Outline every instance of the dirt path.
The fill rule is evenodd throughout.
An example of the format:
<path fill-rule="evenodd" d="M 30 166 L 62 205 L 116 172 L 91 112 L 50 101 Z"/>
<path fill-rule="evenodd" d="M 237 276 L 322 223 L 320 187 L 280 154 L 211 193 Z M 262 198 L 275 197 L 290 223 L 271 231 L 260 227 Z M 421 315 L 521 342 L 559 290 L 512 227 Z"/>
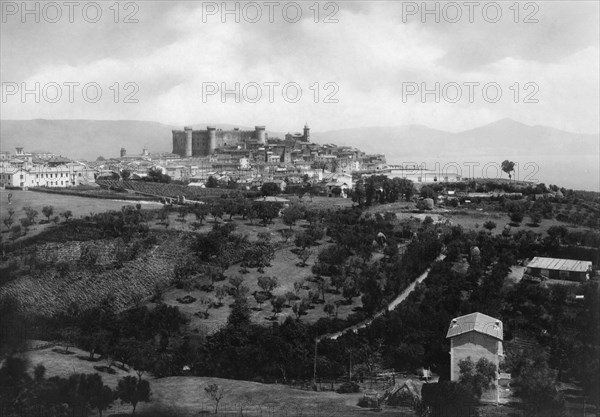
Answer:
<path fill-rule="evenodd" d="M 366 327 L 372 323 L 377 318 L 383 315 L 387 311 L 392 311 L 402 302 L 406 299 L 411 292 L 415 289 L 416 285 L 424 281 L 427 277 L 430 271 L 429 267 L 425 272 L 415 279 L 405 290 L 389 303 L 387 307 L 379 311 L 368 319 L 362 322 L 344 329 L 338 332 L 320 336 L 317 340 L 318 341 L 325 339 L 332 339 L 334 340 L 346 333 L 350 331 L 355 331 Z M 435 262 L 443 260 L 446 256 L 441 254 L 433 261 Z"/>

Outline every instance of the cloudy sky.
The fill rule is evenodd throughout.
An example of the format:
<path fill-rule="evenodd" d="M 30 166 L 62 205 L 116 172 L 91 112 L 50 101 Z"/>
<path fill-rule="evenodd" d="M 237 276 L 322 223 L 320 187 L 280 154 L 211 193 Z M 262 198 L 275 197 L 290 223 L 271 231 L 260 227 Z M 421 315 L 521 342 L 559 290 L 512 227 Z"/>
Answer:
<path fill-rule="evenodd" d="M 475 127 L 507 117 L 527 124 L 551 126 L 573 132 L 599 133 L 599 3 L 595 1 L 562 2 L 554 1 L 519 3 L 517 8 L 511 2 L 480 2 L 472 9 L 462 3 L 429 3 L 426 7 L 434 13 L 424 14 L 420 2 L 361 1 L 343 2 L 276 2 L 272 9 L 265 3 L 228 2 L 228 9 L 240 8 L 239 23 L 234 14 L 223 14 L 223 2 L 165 2 L 156 1 L 120 2 L 117 15 L 113 2 L 80 2 L 72 11 L 60 1 L 56 7 L 33 2 L 26 4 L 31 13 L 25 14 L 21 2 L 2 1 L 1 47 L 2 119 L 120 119 L 149 120 L 178 125 L 206 122 L 245 125 L 265 124 L 272 131 L 287 131 L 308 121 L 316 131 L 353 127 L 416 124 L 453 131 Z M 202 94 L 212 88 L 235 90 L 236 82 L 240 87 L 240 103 L 236 103 L 234 95 Z M 39 104 L 34 94 L 22 95 L 23 87 L 34 91 L 38 82 L 40 86 Z M 73 83 L 73 103 L 69 99 L 69 86 L 63 83 Z M 300 96 L 293 86 L 284 91 L 285 84 L 301 86 Z M 269 96 L 269 84 L 274 95 L 271 103 Z M 422 96 L 423 87 L 433 92 Z M 89 87 L 84 98 L 82 85 Z M 257 85 L 263 94 L 257 99 Z M 99 87 L 102 97 L 95 96 Z"/>

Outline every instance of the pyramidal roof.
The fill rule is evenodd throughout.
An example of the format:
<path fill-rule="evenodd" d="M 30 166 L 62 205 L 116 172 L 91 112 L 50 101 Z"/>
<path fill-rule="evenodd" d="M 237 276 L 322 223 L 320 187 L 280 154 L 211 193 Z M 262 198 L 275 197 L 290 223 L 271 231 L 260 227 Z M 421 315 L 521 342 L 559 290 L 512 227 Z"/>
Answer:
<path fill-rule="evenodd" d="M 451 322 L 446 337 L 449 338 L 457 336 L 461 334 L 473 331 L 491 336 L 500 340 L 503 340 L 503 325 L 500 320 L 478 312 L 473 313 L 455 318 Z"/>

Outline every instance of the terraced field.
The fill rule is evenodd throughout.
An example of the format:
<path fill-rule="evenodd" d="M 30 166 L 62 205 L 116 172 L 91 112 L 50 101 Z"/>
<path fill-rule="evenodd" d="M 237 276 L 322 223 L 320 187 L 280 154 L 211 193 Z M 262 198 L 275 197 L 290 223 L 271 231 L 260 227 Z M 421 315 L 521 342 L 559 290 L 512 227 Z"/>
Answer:
<path fill-rule="evenodd" d="M 73 301 L 81 307 L 95 305 L 109 295 L 114 297 L 115 308 L 120 311 L 132 306 L 138 297 L 145 299 L 151 296 L 156 284 L 168 284 L 172 279 L 174 265 L 179 255 L 186 251 L 179 234 L 165 234 L 166 238 L 161 239 L 157 245 L 134 260 L 126 263 L 122 268 L 105 270 L 79 269 L 67 272 L 61 276 L 53 268 L 22 276 L 0 288 L 0 297 L 13 296 L 20 300 L 23 310 L 30 313 L 48 315 L 65 310 Z"/>
<path fill-rule="evenodd" d="M 119 189 L 136 192 L 141 194 L 159 197 L 178 198 L 183 196 L 187 199 L 198 200 L 202 198 L 219 196 L 223 194 L 228 194 L 230 190 L 214 188 L 209 188 L 191 187 L 183 185 L 138 181 L 126 181 L 104 180 L 96 181 L 101 187 L 109 189 Z"/>

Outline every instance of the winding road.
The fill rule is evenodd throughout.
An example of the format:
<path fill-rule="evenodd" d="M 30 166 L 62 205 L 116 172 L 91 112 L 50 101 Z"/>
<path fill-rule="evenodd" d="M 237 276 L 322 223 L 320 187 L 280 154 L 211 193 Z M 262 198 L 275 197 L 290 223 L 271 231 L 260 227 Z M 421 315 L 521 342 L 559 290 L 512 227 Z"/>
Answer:
<path fill-rule="evenodd" d="M 387 311 L 392 311 L 407 298 L 410 293 L 415 289 L 416 285 L 424 281 L 427 277 L 431 268 L 428 268 L 425 272 L 418 277 L 403 291 L 383 309 L 374 314 L 373 316 L 359 323 L 344 329 L 338 332 L 321 335 L 315 340 L 318 342 L 324 339 L 332 339 L 334 340 L 346 333 L 350 331 L 356 332 L 358 330 L 366 327 L 371 324 L 374 320 L 382 315 Z M 436 262 L 445 259 L 445 255 L 441 254 L 433 261 Z"/>

